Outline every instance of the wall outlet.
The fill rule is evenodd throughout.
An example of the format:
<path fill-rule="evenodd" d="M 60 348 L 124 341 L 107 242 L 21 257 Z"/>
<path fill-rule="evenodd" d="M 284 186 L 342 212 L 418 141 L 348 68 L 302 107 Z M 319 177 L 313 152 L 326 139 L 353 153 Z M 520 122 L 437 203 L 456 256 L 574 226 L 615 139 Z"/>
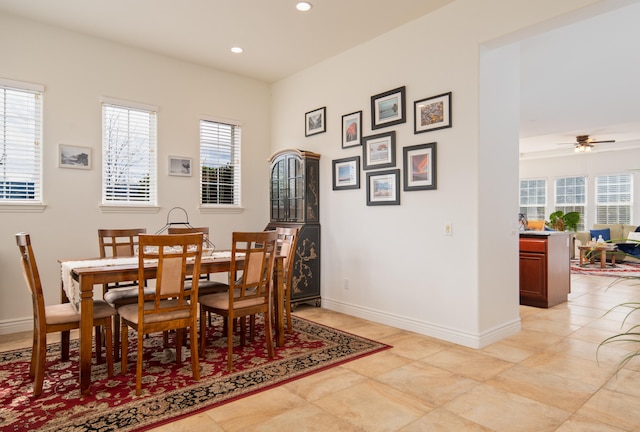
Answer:
<path fill-rule="evenodd" d="M 444 233 L 445 236 L 452 236 L 452 222 L 451 224 L 450 222 L 445 224 Z"/>

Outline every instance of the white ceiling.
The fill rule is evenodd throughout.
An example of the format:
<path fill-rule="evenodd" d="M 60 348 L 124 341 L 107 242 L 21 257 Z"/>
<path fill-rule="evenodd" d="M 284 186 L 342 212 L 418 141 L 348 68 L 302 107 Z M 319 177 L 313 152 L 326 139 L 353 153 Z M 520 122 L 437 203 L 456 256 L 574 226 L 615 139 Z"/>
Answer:
<path fill-rule="evenodd" d="M 314 6 L 309 13 L 295 11 L 295 0 L 0 0 L 0 13 L 12 14 L 45 23 L 271 83 L 277 81 L 376 37 L 445 5 L 454 0 L 311 0 Z M 637 106 L 640 99 L 640 51 L 636 48 L 640 37 L 640 1 L 606 0 L 604 4 L 616 4 L 613 11 L 579 21 L 522 41 L 521 100 L 521 128 L 520 151 L 527 154 L 570 153 L 573 147 L 556 144 L 573 142 L 576 135 L 590 135 L 599 140 L 615 139 L 617 143 L 598 145 L 596 151 L 640 145 L 640 119 Z M 230 48 L 239 45 L 246 51 L 239 55 L 230 53 Z"/>
<path fill-rule="evenodd" d="M 0 11 L 35 20 L 169 56 L 269 82 L 274 82 L 365 42 L 453 1 L 447 0 L 309 0 L 314 5 L 310 12 L 302 13 L 295 9 L 296 0 L 0 0 Z M 242 55 L 234 55 L 229 51 L 234 45 L 244 48 Z"/>

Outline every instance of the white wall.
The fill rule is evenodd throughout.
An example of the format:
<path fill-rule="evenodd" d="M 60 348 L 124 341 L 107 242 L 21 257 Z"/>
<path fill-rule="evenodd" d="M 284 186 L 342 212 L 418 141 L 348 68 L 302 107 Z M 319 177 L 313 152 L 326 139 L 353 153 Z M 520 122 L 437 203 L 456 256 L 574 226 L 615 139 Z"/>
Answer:
<path fill-rule="evenodd" d="M 59 259 L 98 256 L 97 228 L 145 227 L 151 233 L 165 226 L 169 209 L 182 206 L 188 213 L 190 224 L 210 226 L 214 243 L 220 248 L 229 247 L 232 230 L 262 230 L 268 222 L 268 166 L 270 126 L 269 86 L 264 83 L 173 60 L 142 51 L 6 16 L 0 14 L 0 77 L 44 85 L 43 142 L 44 200 L 47 206 L 43 213 L 9 213 L 0 211 L 0 334 L 30 329 L 31 305 L 18 264 L 19 260 L 14 234 L 20 230 L 31 233 L 48 303 L 59 302 Z M 158 153 L 159 211 L 155 213 L 102 213 L 99 208 L 101 193 L 101 95 L 158 106 Z M 192 177 L 168 177 L 167 160 L 168 155 L 191 157 L 196 165 L 199 159 L 199 118 L 201 114 L 240 121 L 242 125 L 242 201 L 245 208 L 243 213 L 200 214 L 198 207 L 199 178 L 197 168 Z M 93 168 L 88 171 L 57 168 L 57 152 L 59 143 L 91 147 L 93 151 Z M 175 221 L 184 219 L 179 211 Z"/>
<path fill-rule="evenodd" d="M 593 2 L 587 1 L 555 2 L 500 1 L 484 2 L 460 0 L 400 28 L 273 85 L 272 108 L 272 149 L 295 147 L 321 153 L 322 303 L 326 307 L 477 348 L 519 330 L 516 215 L 518 174 L 517 137 L 517 79 L 507 75 L 504 83 L 485 75 L 500 71 L 497 61 L 505 61 L 507 70 L 518 76 L 513 47 L 502 47 L 483 63 L 480 52 L 482 44 Z M 402 147 L 437 141 L 438 161 L 438 187 L 436 191 L 401 192 L 401 206 L 367 207 L 363 171 L 360 190 L 332 191 L 331 160 L 361 154 L 361 148 L 341 149 L 341 116 L 362 109 L 365 135 L 372 134 L 369 96 L 404 85 L 407 90 L 408 123 L 381 130 L 396 130 L 398 167 L 402 167 Z M 452 90 L 453 128 L 415 135 L 413 131 L 413 101 Z M 302 120 L 305 112 L 327 106 L 327 133 L 305 138 Z M 453 237 L 443 236 L 445 224 L 453 223 Z M 486 107 L 493 111 L 483 116 L 479 110 Z"/>

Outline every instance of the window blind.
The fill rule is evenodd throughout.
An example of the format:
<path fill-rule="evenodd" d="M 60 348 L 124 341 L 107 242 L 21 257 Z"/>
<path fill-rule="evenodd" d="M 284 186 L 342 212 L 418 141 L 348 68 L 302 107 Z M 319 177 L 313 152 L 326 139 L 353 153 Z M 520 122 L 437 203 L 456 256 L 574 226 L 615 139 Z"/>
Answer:
<path fill-rule="evenodd" d="M 102 200 L 103 204 L 134 204 L 157 205 L 157 159 L 156 155 L 157 147 L 156 133 L 157 123 L 155 111 L 107 103 L 103 103 L 103 189 Z"/>
<path fill-rule="evenodd" d="M 565 214 L 569 212 L 577 212 L 581 215 L 578 225 L 578 231 L 584 230 L 587 225 L 585 218 L 586 196 L 586 179 L 583 175 L 576 177 L 571 177 L 557 178 L 555 184 L 555 209 L 563 211 Z"/>
<path fill-rule="evenodd" d="M 0 202 L 42 202 L 41 183 L 41 173 L 42 105 L 43 87 L 25 83 L 24 88 L 18 83 L 1 80 L 0 85 Z"/>
<path fill-rule="evenodd" d="M 200 185 L 201 205 L 227 205 L 240 206 L 240 155 L 241 129 L 240 125 L 200 119 Z"/>
<path fill-rule="evenodd" d="M 596 176 L 596 223 L 603 224 L 617 223 L 630 224 L 632 219 L 633 193 L 633 182 L 631 174 L 615 174 L 611 175 Z"/>

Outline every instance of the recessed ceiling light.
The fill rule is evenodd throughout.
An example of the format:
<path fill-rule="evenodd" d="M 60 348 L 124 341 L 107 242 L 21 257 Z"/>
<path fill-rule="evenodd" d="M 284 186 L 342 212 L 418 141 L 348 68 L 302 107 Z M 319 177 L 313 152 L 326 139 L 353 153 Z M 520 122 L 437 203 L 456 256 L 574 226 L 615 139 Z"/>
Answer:
<path fill-rule="evenodd" d="M 298 2 L 296 5 L 296 9 L 300 11 L 308 11 L 312 8 L 312 4 L 308 2 Z"/>
<path fill-rule="evenodd" d="M 238 54 L 243 52 L 243 49 L 240 47 L 233 47 L 232 46 L 231 51 L 234 53 Z"/>

